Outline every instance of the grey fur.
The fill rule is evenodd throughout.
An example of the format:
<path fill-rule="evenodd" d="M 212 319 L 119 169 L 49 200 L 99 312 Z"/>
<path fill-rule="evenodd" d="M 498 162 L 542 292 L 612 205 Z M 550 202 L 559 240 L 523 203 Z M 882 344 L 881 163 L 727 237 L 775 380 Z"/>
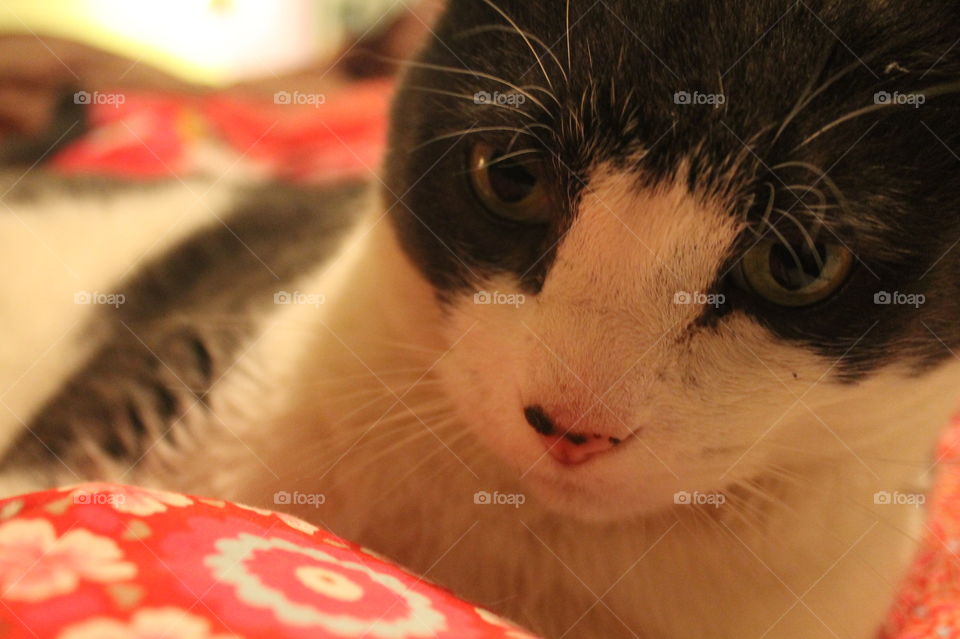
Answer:
<path fill-rule="evenodd" d="M 188 238 L 119 285 L 114 293 L 123 296 L 124 304 L 103 309 L 87 330 L 99 348 L 40 412 L 0 464 L 37 472 L 62 470 L 59 459 L 80 472 L 97 462 L 95 451 L 135 464 L 160 437 L 175 444 L 185 412 L 194 405 L 210 411 L 208 396 L 223 373 L 229 369 L 258 330 L 261 319 L 273 303 L 273 295 L 331 255 L 356 218 L 362 187 L 358 184 L 320 190 L 273 185 L 243 190 L 235 210 L 219 216 L 225 221 Z M 96 188 L 95 183 L 79 182 L 69 188 Z"/>

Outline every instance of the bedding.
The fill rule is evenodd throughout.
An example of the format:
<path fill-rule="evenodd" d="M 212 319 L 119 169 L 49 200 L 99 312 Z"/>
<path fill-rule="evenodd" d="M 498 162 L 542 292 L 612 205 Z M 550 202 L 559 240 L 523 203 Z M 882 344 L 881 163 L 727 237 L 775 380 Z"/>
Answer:
<path fill-rule="evenodd" d="M 88 484 L 7 499 L 0 503 L 0 637 L 11 639 L 254 639 L 317 639 L 336 638 L 401 639 L 421 637 L 448 639 L 534 639 L 531 635 L 483 609 L 464 602 L 368 551 L 289 515 L 213 500 L 139 488 L 100 484 Z"/>
<path fill-rule="evenodd" d="M 159 637 L 199 639 L 237 637 L 354 637 L 504 637 L 520 639 L 530 635 L 380 559 L 372 553 L 291 517 L 206 499 L 95 484 L 0 501 L 0 638 L 110 639 Z M 158 93 L 126 93 L 123 104 L 91 106 L 92 133 L 51 158 L 50 167 L 67 174 L 90 173 L 150 180 L 208 172 L 222 179 L 282 179 L 312 183 L 348 177 L 371 177 L 383 152 L 391 83 L 372 81 L 302 106 L 215 94 L 200 97 Z M 947 432 L 937 456 L 938 483 L 931 497 L 923 545 L 892 609 L 883 639 L 960 639 L 960 448 L 960 419 Z"/>

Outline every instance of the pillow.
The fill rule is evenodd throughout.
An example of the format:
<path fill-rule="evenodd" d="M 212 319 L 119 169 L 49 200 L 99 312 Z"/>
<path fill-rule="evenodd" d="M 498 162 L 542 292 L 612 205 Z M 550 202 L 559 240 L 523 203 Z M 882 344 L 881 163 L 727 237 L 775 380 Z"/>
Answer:
<path fill-rule="evenodd" d="M 398 639 L 433 637 L 448 639 L 535 639 L 531 635 L 487 611 L 464 602 L 370 552 L 292 516 L 220 501 L 140 488 L 102 484 L 84 485 L 0 500 L 0 637 L 19 639 L 231 639 L 341 638 Z"/>

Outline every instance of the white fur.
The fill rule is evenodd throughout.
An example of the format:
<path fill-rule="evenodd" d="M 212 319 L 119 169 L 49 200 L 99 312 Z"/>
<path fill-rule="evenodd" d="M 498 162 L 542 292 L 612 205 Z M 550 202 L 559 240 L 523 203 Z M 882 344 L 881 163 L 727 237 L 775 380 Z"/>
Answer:
<path fill-rule="evenodd" d="M 550 637 L 588 637 L 867 639 L 881 620 L 917 537 L 919 512 L 912 507 L 877 505 L 875 491 L 920 491 L 937 434 L 955 406 L 960 366 L 953 362 L 918 379 L 893 366 L 856 385 L 840 385 L 831 378 L 834 363 L 778 341 L 747 318 L 735 316 L 717 330 L 683 334 L 698 308 L 673 303 L 676 291 L 703 292 L 737 229 L 714 202 L 698 201 L 678 185 L 655 192 L 642 191 L 607 168 L 596 173 L 577 220 L 563 242 L 542 294 L 516 306 L 478 305 L 466 294 L 447 317 L 436 306 L 431 289 L 402 253 L 386 220 L 372 216 L 358 228 L 337 260 L 304 277 L 299 289 L 327 297 L 323 307 L 279 306 L 260 336 L 222 382 L 213 401 L 226 428 L 212 428 L 176 477 L 156 476 L 149 482 L 275 508 L 275 492 L 324 493 L 327 502 L 320 508 L 290 506 L 290 510 L 397 559 L 405 565 Z M 632 438 L 607 456 L 573 469 L 555 464 L 523 417 L 523 405 L 540 403 L 581 421 L 583 431 Z M 720 508 L 674 505 L 676 491 L 720 492 L 728 501 Z M 521 507 L 475 504 L 477 490 L 524 495 Z M 520 293 L 509 280 L 481 283 L 484 290 Z"/>
<path fill-rule="evenodd" d="M 9 445 L 43 404 L 96 347 L 101 336 L 90 330 L 89 319 L 104 307 L 76 303 L 76 294 L 111 294 L 123 278 L 136 273 L 137 268 L 203 226 L 216 223 L 215 212 L 224 210 L 231 196 L 230 189 L 214 185 L 172 183 L 167 186 L 128 193 L 120 197 L 92 193 L 84 196 L 54 191 L 34 200 L 5 202 L 0 208 L 0 250 L 6 271 L 0 282 L 0 332 L 6 337 L 0 354 L 0 450 Z"/>

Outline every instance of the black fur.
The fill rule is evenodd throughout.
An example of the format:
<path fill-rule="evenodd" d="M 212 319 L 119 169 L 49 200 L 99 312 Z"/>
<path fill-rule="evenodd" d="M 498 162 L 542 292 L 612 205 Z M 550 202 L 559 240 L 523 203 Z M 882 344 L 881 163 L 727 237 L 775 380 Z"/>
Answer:
<path fill-rule="evenodd" d="M 717 329 L 731 313 L 748 313 L 775 334 L 840 361 L 836 372 L 851 381 L 898 357 L 924 369 L 960 348 L 960 255 L 953 247 L 960 239 L 960 128 L 960 4 L 946 0 L 742 0 L 614 1 L 570 0 L 570 32 L 568 36 L 566 1 L 493 0 L 530 38 L 541 62 L 503 16 L 484 0 L 451 0 L 450 8 L 404 82 L 395 102 L 386 194 L 392 205 L 392 218 L 405 247 L 444 299 L 476 289 L 491 273 L 513 273 L 528 293 L 536 294 L 548 276 L 556 247 L 573 219 L 589 168 L 604 160 L 635 172 L 638 188 L 673 179 L 682 161 L 690 163 L 690 190 L 701 196 L 722 196 L 732 216 L 745 220 L 742 238 L 730 248 L 730 263 L 719 266 L 713 290 L 725 292 L 730 303 L 698 321 L 691 330 Z M 817 185 L 827 196 L 824 218 L 831 233 L 855 251 L 859 264 L 843 289 L 823 303 L 804 309 L 780 309 L 738 289 L 726 275 L 753 241 L 768 200 L 769 183 L 776 187 L 776 206 L 810 222 L 812 199 L 786 185 Z M 543 227 L 513 226 L 490 218 L 474 196 L 464 174 L 467 145 L 480 138 L 506 148 L 515 134 L 478 132 L 430 143 L 439 135 L 463 130 L 535 125 L 515 138 L 516 148 L 536 148 L 546 159 L 557 208 L 553 222 Z M 837 118 L 871 105 L 877 91 L 926 94 L 926 104 L 873 110 L 805 141 Z M 513 92 L 523 86 L 533 97 L 514 110 L 473 103 L 475 92 Z M 679 91 L 724 94 L 723 107 L 677 105 L 673 97 Z M 926 295 L 923 307 L 876 305 L 873 296 L 883 291 Z M 802 166 L 772 169 L 788 161 L 808 164 L 829 175 L 829 180 Z M 802 99 L 826 85 L 801 111 L 790 117 Z M 774 224 L 786 234 L 794 231 L 782 215 Z M 638 149 L 650 151 L 637 161 Z"/>

